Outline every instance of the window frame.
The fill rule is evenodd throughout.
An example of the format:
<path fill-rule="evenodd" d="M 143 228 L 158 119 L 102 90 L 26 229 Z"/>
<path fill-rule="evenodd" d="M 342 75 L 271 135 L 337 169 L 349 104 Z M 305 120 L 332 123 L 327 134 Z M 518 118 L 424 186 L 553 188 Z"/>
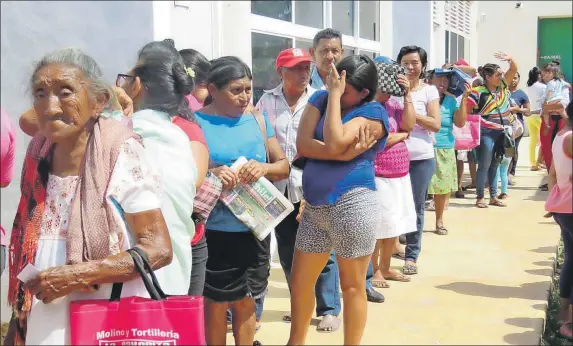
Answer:
<path fill-rule="evenodd" d="M 297 48 L 297 40 L 312 42 L 315 34 L 324 29 L 332 27 L 332 1 L 326 0 L 322 1 L 322 7 L 323 11 L 322 16 L 323 28 L 317 28 L 296 24 L 296 5 L 297 1 L 292 0 L 291 7 L 292 14 L 290 22 L 278 19 L 250 13 L 250 18 L 251 34 L 255 33 L 280 37 L 287 38 L 292 40 L 292 48 Z M 353 36 L 342 34 L 342 41 L 345 51 L 351 49 L 356 54 L 367 53 L 370 57 L 373 53 L 379 56 L 383 55 L 383 40 L 387 34 L 382 31 L 383 25 L 383 20 L 382 15 L 383 7 L 380 3 L 378 7 L 378 41 L 364 39 L 359 37 L 360 20 L 359 4 L 359 0 L 353 0 Z M 253 67 L 254 60 L 251 56 L 251 66 Z"/>

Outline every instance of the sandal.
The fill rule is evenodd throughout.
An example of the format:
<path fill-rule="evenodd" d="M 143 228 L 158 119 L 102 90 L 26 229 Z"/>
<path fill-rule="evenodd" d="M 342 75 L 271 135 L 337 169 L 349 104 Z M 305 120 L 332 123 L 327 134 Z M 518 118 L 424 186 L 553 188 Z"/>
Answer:
<path fill-rule="evenodd" d="M 570 320 L 569 322 L 565 322 L 560 328 L 558 332 L 561 337 L 571 340 L 573 337 L 572 323 Z"/>
<path fill-rule="evenodd" d="M 502 193 L 496 198 L 503 200 L 508 198 L 508 195 L 506 193 Z"/>
<path fill-rule="evenodd" d="M 329 333 L 337 331 L 339 329 L 341 321 L 337 316 L 331 315 L 325 315 L 320 322 L 317 327 L 317 331 L 321 333 Z"/>
<path fill-rule="evenodd" d="M 475 185 L 471 184 L 470 185 L 462 186 L 462 191 L 467 191 L 469 189 L 475 189 L 476 187 Z"/>
<path fill-rule="evenodd" d="M 286 313 L 283 317 L 282 321 L 286 323 L 290 323 L 292 320 L 291 312 L 287 312 L 289 313 Z"/>
<path fill-rule="evenodd" d="M 392 274 L 389 276 L 384 277 L 384 279 L 389 281 L 406 282 L 410 282 L 411 280 L 412 279 L 402 274 L 391 270 L 390 273 Z"/>
<path fill-rule="evenodd" d="M 383 279 L 381 280 L 371 280 L 371 283 L 373 287 L 378 288 L 390 288 L 390 285 L 386 282 L 387 281 Z"/>
<path fill-rule="evenodd" d="M 397 252 L 399 253 L 395 253 L 391 256 L 394 258 L 401 260 L 405 260 L 405 252 Z"/>
<path fill-rule="evenodd" d="M 549 212 L 547 213 L 542 217 L 546 218 L 550 218 L 554 215 L 553 214 L 552 212 Z"/>
<path fill-rule="evenodd" d="M 417 265 L 407 264 L 405 264 L 402 269 L 403 274 L 408 275 L 414 275 L 418 273 Z"/>
<path fill-rule="evenodd" d="M 436 226 L 436 228 L 435 233 L 439 235 L 446 235 L 448 234 L 448 230 L 442 225 L 438 225 L 440 226 Z"/>
<path fill-rule="evenodd" d="M 431 200 L 426 204 L 425 209 L 427 211 L 435 211 L 435 204 L 433 200 Z"/>
<path fill-rule="evenodd" d="M 499 207 L 506 207 L 507 205 L 501 201 L 496 199 L 492 199 L 494 200 L 490 200 L 489 205 Z"/>
<path fill-rule="evenodd" d="M 479 208 L 488 208 L 488 205 L 483 201 L 479 201 L 477 202 L 476 203 L 476 207 Z"/>
<path fill-rule="evenodd" d="M 461 199 L 465 198 L 465 196 L 462 191 L 456 191 L 455 193 L 455 197 L 459 199 Z"/>
<path fill-rule="evenodd" d="M 539 189 L 542 191 L 548 191 L 548 184 L 543 184 L 539 186 Z"/>

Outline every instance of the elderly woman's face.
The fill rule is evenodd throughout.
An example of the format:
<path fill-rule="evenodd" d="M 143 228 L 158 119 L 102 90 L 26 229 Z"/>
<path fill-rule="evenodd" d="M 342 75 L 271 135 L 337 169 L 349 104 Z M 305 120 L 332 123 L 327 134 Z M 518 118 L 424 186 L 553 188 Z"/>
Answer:
<path fill-rule="evenodd" d="M 491 75 L 485 77 L 490 86 L 493 87 L 498 88 L 496 87 L 500 86 L 503 79 L 504 74 L 500 67 Z"/>
<path fill-rule="evenodd" d="M 75 67 L 57 64 L 45 66 L 38 70 L 34 78 L 33 85 L 34 107 L 37 117 L 40 131 L 50 140 L 56 143 L 68 140 L 81 134 L 90 118 L 95 118 L 103 107 L 90 97 L 89 92 L 90 82 L 85 79 L 83 73 Z"/>
<path fill-rule="evenodd" d="M 218 107 L 228 115 L 233 116 L 238 116 L 243 114 L 250 103 L 252 93 L 251 80 L 247 77 L 243 77 L 245 78 L 233 80 L 221 89 L 217 89 L 214 84 L 209 84 L 208 89 Z"/>

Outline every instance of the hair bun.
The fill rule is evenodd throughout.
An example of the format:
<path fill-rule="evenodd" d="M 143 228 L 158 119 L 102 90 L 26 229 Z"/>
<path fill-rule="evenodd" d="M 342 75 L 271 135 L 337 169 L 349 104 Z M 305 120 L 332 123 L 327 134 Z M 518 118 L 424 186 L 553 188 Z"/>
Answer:
<path fill-rule="evenodd" d="M 192 77 L 188 74 L 183 65 L 179 63 L 174 63 L 172 69 L 173 77 L 175 81 L 177 89 L 184 95 L 188 95 L 193 91 L 194 87 L 194 82 Z"/>
<path fill-rule="evenodd" d="M 168 39 L 164 39 L 163 42 L 164 42 L 174 47 L 175 47 L 175 43 L 173 39 L 167 38 Z"/>
<path fill-rule="evenodd" d="M 552 60 L 552 64 L 553 63 L 559 66 L 560 64 L 560 59 L 558 58 L 556 58 Z"/>

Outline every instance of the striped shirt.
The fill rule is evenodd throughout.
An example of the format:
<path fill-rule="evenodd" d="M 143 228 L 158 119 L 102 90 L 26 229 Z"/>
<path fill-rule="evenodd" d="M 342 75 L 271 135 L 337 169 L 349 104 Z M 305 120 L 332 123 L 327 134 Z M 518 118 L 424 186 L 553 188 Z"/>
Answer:
<path fill-rule="evenodd" d="M 510 99 L 511 95 L 506 83 L 503 80 L 502 83 L 496 90 L 492 92 L 485 86 L 478 86 L 473 88 L 467 102 L 473 109 L 472 113 L 481 115 L 483 119 L 494 123 L 507 125 L 513 121 L 512 114 L 510 110 Z M 489 127 L 486 123 L 484 127 Z M 500 114 L 502 119 L 500 121 Z"/>

